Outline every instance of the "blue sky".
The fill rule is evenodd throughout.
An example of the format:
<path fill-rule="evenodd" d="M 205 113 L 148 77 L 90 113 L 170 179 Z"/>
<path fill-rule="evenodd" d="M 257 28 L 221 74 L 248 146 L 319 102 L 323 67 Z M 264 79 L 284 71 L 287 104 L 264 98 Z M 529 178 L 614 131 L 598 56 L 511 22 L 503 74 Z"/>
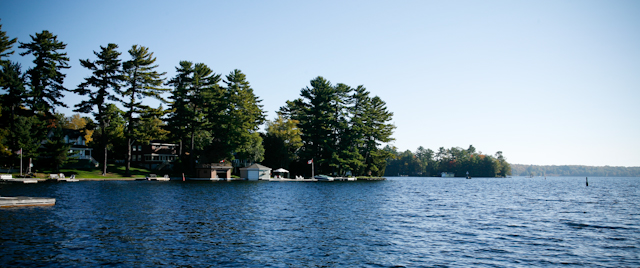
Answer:
<path fill-rule="evenodd" d="M 393 145 L 400 150 L 414 150 L 420 146 L 431 149 L 473 146 L 485 153 L 503 152 L 509 162 L 523 164 L 640 166 L 640 1 L 585 1 L 574 1 L 39 1 L 0 1 L 0 22 L 9 36 L 26 43 L 37 32 L 47 29 L 68 45 L 66 51 L 71 60 L 65 84 L 68 89 L 74 89 L 90 73 L 79 65 L 78 59 L 94 59 L 93 51 L 109 43 L 117 43 L 126 61 L 128 48 L 135 44 L 146 46 L 155 53 L 160 70 L 172 77 L 180 60 L 205 63 L 216 72 L 225 75 L 235 69 L 243 70 L 272 120 L 281 105 L 298 97 L 301 89 L 317 76 L 322 76 L 334 83 L 343 83 L 353 86 L 363 85 L 374 95 L 380 96 L 394 114 L 393 122 L 396 126 Z M 24 70 L 31 65 L 31 56 L 21 57 L 16 45 L 16 53 L 11 59 L 22 63 Z M 69 93 L 64 100 L 72 106 L 82 98 Z M 60 109 L 65 114 L 72 115 L 71 109 Z"/>

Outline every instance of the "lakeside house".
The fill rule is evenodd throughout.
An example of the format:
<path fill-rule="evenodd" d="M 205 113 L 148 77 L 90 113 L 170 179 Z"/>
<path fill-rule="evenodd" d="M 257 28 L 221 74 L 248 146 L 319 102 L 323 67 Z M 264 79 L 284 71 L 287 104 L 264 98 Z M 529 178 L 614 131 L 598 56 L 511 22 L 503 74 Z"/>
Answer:
<path fill-rule="evenodd" d="M 99 163 L 92 157 L 93 148 L 87 146 L 86 141 L 82 132 L 78 130 L 70 129 L 63 129 L 63 142 L 70 145 L 69 151 L 67 156 L 72 159 L 84 160 L 88 160 L 92 165 L 98 166 Z M 53 131 L 49 131 L 47 135 L 47 139 L 53 137 L 54 133 Z M 40 144 L 45 145 L 48 141 L 44 140 Z"/>
<path fill-rule="evenodd" d="M 156 140 L 146 144 L 136 144 L 132 145 L 132 158 L 131 163 L 135 165 L 149 169 L 161 170 L 165 168 L 171 168 L 174 161 L 178 159 L 177 148 L 178 150 L 178 144 L 170 143 Z"/>
<path fill-rule="evenodd" d="M 93 148 L 87 146 L 86 141 L 82 132 L 78 130 L 68 129 L 63 129 L 64 137 L 64 142 L 71 145 L 69 152 L 69 158 L 84 159 L 91 160 L 91 162 L 95 162 L 97 165 L 97 161 L 92 157 Z"/>

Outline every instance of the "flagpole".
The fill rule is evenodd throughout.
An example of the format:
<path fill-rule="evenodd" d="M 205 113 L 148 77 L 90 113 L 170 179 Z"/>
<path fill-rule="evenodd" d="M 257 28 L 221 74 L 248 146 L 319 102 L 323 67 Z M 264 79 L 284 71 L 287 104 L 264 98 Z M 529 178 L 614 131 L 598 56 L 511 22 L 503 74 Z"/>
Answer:
<path fill-rule="evenodd" d="M 23 169 L 22 161 L 22 157 L 23 153 L 22 152 L 22 147 L 20 150 L 20 174 L 21 178 L 23 174 L 22 173 L 22 167 Z"/>
<path fill-rule="evenodd" d="M 314 175 L 314 162 L 312 158 L 312 164 L 311 162 L 312 166 L 312 180 L 315 176 Z"/>

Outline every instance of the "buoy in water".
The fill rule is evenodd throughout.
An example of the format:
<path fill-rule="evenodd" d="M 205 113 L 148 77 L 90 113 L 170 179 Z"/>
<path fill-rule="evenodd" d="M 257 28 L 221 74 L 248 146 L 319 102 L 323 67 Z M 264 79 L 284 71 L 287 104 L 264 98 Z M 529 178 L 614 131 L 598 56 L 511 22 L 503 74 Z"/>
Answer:
<path fill-rule="evenodd" d="M 589 186 L 588 181 L 588 177 L 586 177 L 586 186 Z"/>

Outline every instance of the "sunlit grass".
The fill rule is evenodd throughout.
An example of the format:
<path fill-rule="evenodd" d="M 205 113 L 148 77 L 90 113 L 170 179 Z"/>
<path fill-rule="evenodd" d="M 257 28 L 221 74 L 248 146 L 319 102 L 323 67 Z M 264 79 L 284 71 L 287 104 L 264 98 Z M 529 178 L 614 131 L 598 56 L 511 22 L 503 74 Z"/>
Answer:
<path fill-rule="evenodd" d="M 34 177 L 45 179 L 49 178 L 49 174 L 53 174 L 62 173 L 68 178 L 72 175 L 76 175 L 76 178 L 93 179 L 119 179 L 117 178 L 128 179 L 143 178 L 149 175 L 157 172 L 142 168 L 132 167 L 130 169 L 131 176 L 126 178 L 125 174 L 126 166 L 111 164 L 107 166 L 107 174 L 102 176 L 102 168 L 78 169 L 69 169 L 63 168 L 56 172 L 51 170 L 46 170 L 36 173 Z M 13 176 L 18 177 L 19 173 L 14 173 Z"/>

